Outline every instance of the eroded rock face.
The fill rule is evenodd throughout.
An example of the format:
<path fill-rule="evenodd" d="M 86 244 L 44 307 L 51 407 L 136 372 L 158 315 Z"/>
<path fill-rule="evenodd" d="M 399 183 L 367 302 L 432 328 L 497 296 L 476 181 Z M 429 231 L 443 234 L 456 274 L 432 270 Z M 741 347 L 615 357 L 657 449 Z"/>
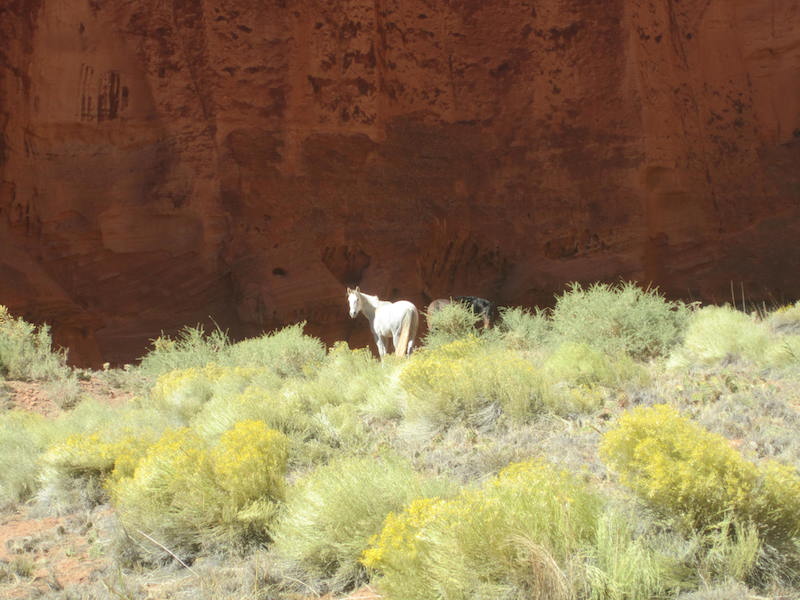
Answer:
<path fill-rule="evenodd" d="M 672 296 L 721 301 L 743 286 L 748 300 L 779 300 L 800 297 L 800 218 L 800 6 L 792 0 L 448 0 L 272 0 L 7 0 L 0 5 L 0 302 L 29 318 L 48 321 L 77 362 L 126 361 L 142 354 L 149 337 L 210 317 L 239 337 L 306 318 L 312 334 L 366 344 L 366 322 L 347 317 L 343 288 L 350 283 L 388 299 L 407 298 L 419 303 L 450 294 L 486 295 L 503 304 L 545 303 L 570 280 L 634 279 L 655 284 Z"/>

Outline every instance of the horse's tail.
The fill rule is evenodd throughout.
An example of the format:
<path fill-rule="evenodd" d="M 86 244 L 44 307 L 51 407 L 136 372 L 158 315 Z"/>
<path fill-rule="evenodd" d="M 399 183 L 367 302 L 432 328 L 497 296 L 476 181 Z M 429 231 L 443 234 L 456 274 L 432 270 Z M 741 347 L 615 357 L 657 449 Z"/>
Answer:
<path fill-rule="evenodd" d="M 415 338 L 418 327 L 419 316 L 416 307 L 412 305 L 412 310 L 405 314 L 402 321 L 400 334 L 395 349 L 395 356 L 404 356 L 410 353 L 411 345 Z"/>

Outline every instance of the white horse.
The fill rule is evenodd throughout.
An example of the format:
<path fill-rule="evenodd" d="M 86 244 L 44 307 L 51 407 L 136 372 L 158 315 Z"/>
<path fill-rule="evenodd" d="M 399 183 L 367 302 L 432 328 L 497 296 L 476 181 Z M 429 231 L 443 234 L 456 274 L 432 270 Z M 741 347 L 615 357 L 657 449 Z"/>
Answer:
<path fill-rule="evenodd" d="M 417 309 L 413 303 L 403 300 L 395 302 L 382 301 L 376 296 L 365 294 L 357 287 L 353 289 L 347 288 L 347 295 L 350 317 L 355 318 L 361 311 L 369 321 L 371 330 L 381 358 L 386 354 L 386 344 L 385 340 L 391 337 L 396 356 L 411 355 L 418 326 L 419 317 Z"/>

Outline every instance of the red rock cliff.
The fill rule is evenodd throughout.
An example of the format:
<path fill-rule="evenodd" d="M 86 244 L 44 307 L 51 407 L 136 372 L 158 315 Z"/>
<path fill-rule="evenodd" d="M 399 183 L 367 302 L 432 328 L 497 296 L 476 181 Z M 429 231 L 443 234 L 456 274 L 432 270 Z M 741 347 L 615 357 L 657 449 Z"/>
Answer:
<path fill-rule="evenodd" d="M 427 299 L 446 294 L 486 295 L 506 304 L 547 303 L 566 281 L 627 278 L 654 283 L 673 296 L 729 299 L 731 282 L 751 299 L 800 297 L 800 5 L 792 0 L 505 0 L 5 0 L 0 7 L 0 302 L 32 319 L 48 321 L 79 362 L 124 361 L 142 354 L 148 337 L 212 317 L 239 336 L 306 318 L 311 334 L 366 341 L 366 322 L 347 319 L 343 287 L 349 282 L 387 298 Z"/>

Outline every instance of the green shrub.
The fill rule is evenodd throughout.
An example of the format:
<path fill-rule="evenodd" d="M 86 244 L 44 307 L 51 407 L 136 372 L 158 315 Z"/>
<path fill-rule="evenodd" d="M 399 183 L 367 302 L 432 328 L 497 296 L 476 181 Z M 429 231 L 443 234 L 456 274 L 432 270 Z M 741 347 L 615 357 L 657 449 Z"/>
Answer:
<path fill-rule="evenodd" d="M 375 396 L 383 393 L 394 370 L 393 361 L 377 361 L 368 349 L 351 350 L 346 343 L 337 343 L 329 352 L 325 359 L 313 374 L 304 378 L 295 378 L 286 382 L 285 392 L 299 398 L 310 414 L 327 405 L 334 406 L 342 404 L 365 405 Z"/>
<path fill-rule="evenodd" d="M 683 334 L 689 314 L 687 307 L 681 302 L 666 301 L 655 289 L 642 289 L 632 282 L 613 285 L 599 283 L 586 288 L 574 282 L 568 291 L 557 298 L 556 305 L 552 312 L 552 326 L 554 335 L 558 340 L 588 344 L 604 352 L 615 354 L 626 352 L 638 360 L 667 354 L 671 348 L 679 342 Z"/>
<path fill-rule="evenodd" d="M 404 412 L 406 420 L 427 425 L 437 431 L 458 421 L 481 427 L 491 426 L 502 413 L 517 421 L 529 420 L 542 407 L 544 390 L 541 375 L 531 363 L 512 351 L 481 342 L 478 338 L 472 337 L 455 341 L 430 350 L 421 351 L 411 357 L 400 373 L 400 383 L 407 395 L 407 405 Z"/>
<path fill-rule="evenodd" d="M 377 381 L 376 370 L 370 368 L 364 377 L 355 377 L 356 381 L 347 383 L 348 376 L 343 376 L 337 389 L 336 370 L 324 367 L 319 372 L 325 374 L 323 378 L 288 378 L 283 387 L 261 386 L 256 378 L 244 391 L 227 394 L 215 394 L 197 410 L 197 414 L 190 420 L 191 427 L 209 442 L 213 442 L 225 431 L 242 419 L 259 420 L 288 436 L 291 441 L 290 462 L 293 466 L 308 465 L 328 458 L 342 447 L 352 452 L 368 444 L 371 435 L 361 416 L 360 407 L 345 400 L 351 394 L 357 398 L 369 391 L 369 381 Z"/>
<path fill-rule="evenodd" d="M 200 368 L 195 367 L 170 371 L 161 375 L 157 380 L 144 405 L 174 416 L 183 424 L 187 424 L 201 408 L 214 397 L 227 398 L 244 390 L 258 374 L 257 369 L 241 367 L 222 367 L 212 362 Z"/>
<path fill-rule="evenodd" d="M 649 600 L 653 598 L 673 597 L 668 593 L 675 584 L 675 575 L 680 571 L 682 554 L 670 552 L 670 541 L 665 534 L 656 533 L 652 523 L 642 516 L 614 507 L 607 507 L 597 520 L 593 546 L 587 547 L 585 557 L 586 562 L 583 573 L 586 598 L 601 600 Z"/>
<path fill-rule="evenodd" d="M 158 442 L 151 446 L 131 477 L 122 478 L 110 486 L 113 500 L 123 524 L 131 535 L 149 536 L 185 560 L 194 556 L 202 549 L 219 545 L 224 549 L 253 539 L 262 540 L 266 537 L 266 526 L 275 514 L 275 504 L 283 498 L 282 479 L 286 469 L 287 443 L 282 434 L 269 429 L 263 423 L 246 420 L 221 436 L 216 446 L 210 446 L 189 428 L 167 431 Z M 151 561 L 170 560 L 161 546 L 151 544 L 142 558 Z"/>
<path fill-rule="evenodd" d="M 313 415 L 314 429 L 314 437 L 332 448 L 342 448 L 349 452 L 354 453 L 367 448 L 369 439 L 368 431 L 361 417 L 358 407 L 352 404 L 341 404 L 337 405 L 325 405 Z"/>
<path fill-rule="evenodd" d="M 74 410 L 61 414 L 57 419 L 47 419 L 36 414 L 14 411 L 0 414 L 0 506 L 6 506 L 14 502 L 27 500 L 36 494 L 37 500 L 37 510 L 44 509 L 48 513 L 61 513 L 65 507 L 72 506 L 77 498 L 70 497 L 77 490 L 69 489 L 64 485 L 68 480 L 79 479 L 94 469 L 97 473 L 108 471 L 107 466 L 94 468 L 103 460 L 91 454 L 100 447 L 83 446 L 79 441 L 87 439 L 92 432 L 115 432 L 113 439 L 118 440 L 125 436 L 127 416 L 120 416 L 120 410 L 92 400 L 84 400 Z M 63 447 L 68 446 L 63 453 L 50 453 L 50 448 Z M 148 427 L 152 424 L 152 415 L 147 419 Z"/>
<path fill-rule="evenodd" d="M 63 378 L 69 375 L 69 369 L 66 365 L 66 352 L 62 350 L 54 351 L 48 325 L 36 326 L 21 319 L 13 317 L 5 306 L 0 305 L 0 377 L 11 379 L 34 380 L 49 380 Z"/>
<path fill-rule="evenodd" d="M 498 327 L 503 337 L 504 343 L 509 347 L 513 349 L 528 350 L 541 348 L 549 343 L 552 333 L 552 327 L 545 311 L 537 308 L 532 312 L 522 307 L 501 307 L 500 311 L 501 319 Z"/>
<path fill-rule="evenodd" d="M 274 532 L 274 549 L 277 554 L 287 560 L 307 578 L 324 581 L 331 590 L 341 591 L 366 581 L 366 573 L 359 561 L 360 554 L 367 548 L 370 538 L 378 533 L 387 514 L 400 509 L 415 498 L 431 494 L 442 493 L 446 488 L 445 484 L 423 478 L 408 464 L 395 458 L 388 457 L 370 458 L 340 458 L 309 473 L 289 491 L 285 512 L 276 525 Z"/>
<path fill-rule="evenodd" d="M 174 338 L 163 335 L 152 342 L 152 349 L 141 360 L 140 368 L 146 374 L 157 377 L 170 371 L 204 367 L 211 363 L 227 367 L 270 369 L 282 377 L 302 376 L 315 369 L 325 356 L 325 346 L 320 340 L 303 334 L 304 321 L 261 336 L 232 344 L 226 333 L 217 328 L 208 335 L 201 326 L 183 328 Z"/>
<path fill-rule="evenodd" d="M 427 316 L 428 331 L 424 340 L 425 346 L 434 347 L 449 343 L 459 339 L 474 335 L 475 325 L 477 319 L 472 309 L 459 302 L 453 302 L 428 315 Z"/>
<path fill-rule="evenodd" d="M 302 334 L 306 322 L 301 322 L 274 332 L 233 344 L 226 350 L 223 364 L 241 367 L 265 367 L 271 369 L 283 377 L 299 377 L 314 371 L 325 357 L 325 346 L 319 339 Z"/>
<path fill-rule="evenodd" d="M 46 396 L 57 406 L 63 410 L 69 410 L 78 404 L 83 394 L 79 381 L 78 375 L 74 372 L 65 371 L 59 378 L 49 381 L 45 388 Z"/>
<path fill-rule="evenodd" d="M 617 473 L 622 483 L 631 488 L 651 505 L 666 514 L 683 519 L 696 528 L 701 529 L 714 526 L 728 515 L 743 523 L 754 522 L 768 539 L 778 542 L 800 535 L 800 476 L 794 468 L 767 461 L 761 467 L 747 460 L 722 437 L 711 433 L 680 415 L 675 409 L 665 405 L 635 409 L 622 415 L 616 428 L 605 434 L 600 450 L 601 456 L 611 470 Z"/>
<path fill-rule="evenodd" d="M 602 503 L 581 481 L 565 472 L 556 470 L 541 461 L 513 464 L 478 489 L 463 491 L 453 499 L 428 498 L 414 501 L 403 512 L 389 514 L 379 536 L 375 537 L 362 559 L 365 565 L 379 572 L 378 588 L 389 597 L 402 600 L 439 598 L 450 599 L 531 597 L 552 599 L 573 597 L 578 578 L 571 577 L 574 559 L 592 544 Z"/>
<path fill-rule="evenodd" d="M 730 581 L 747 582 L 755 578 L 759 570 L 768 570 L 771 565 L 765 564 L 762 540 L 757 527 L 752 523 L 741 524 L 728 515 L 719 524 L 696 535 L 692 540 L 696 548 L 693 564 L 688 565 L 699 574 L 701 580 L 723 582 Z"/>
<path fill-rule="evenodd" d="M 800 335 L 783 335 L 777 337 L 773 342 L 768 356 L 771 360 L 771 365 L 778 367 L 788 367 L 790 370 L 800 364 Z"/>
<path fill-rule="evenodd" d="M 14 411 L 0 414 L 0 509 L 28 499 L 38 488 L 38 478 L 40 469 L 38 458 L 50 442 L 54 434 L 51 422 L 38 415 L 19 411 Z"/>
<path fill-rule="evenodd" d="M 800 301 L 792 305 L 784 306 L 777 309 L 771 312 L 767 315 L 765 320 L 770 329 L 774 332 L 782 334 L 800 334 Z"/>
<path fill-rule="evenodd" d="M 557 382 L 562 382 L 572 385 L 619 387 L 627 383 L 635 383 L 641 385 L 646 382 L 647 375 L 645 368 L 637 364 L 627 354 L 612 355 L 605 353 L 586 343 L 565 342 L 559 345 L 544 361 L 543 370 L 550 381 Z"/>
<path fill-rule="evenodd" d="M 203 405 L 191 422 L 191 427 L 210 443 L 214 442 L 223 433 L 242 420 L 256 420 L 265 422 L 269 427 L 280 431 L 292 438 L 301 440 L 308 436 L 313 428 L 312 418 L 299 398 L 263 388 L 252 384 L 240 393 L 232 396 L 216 396 Z"/>
<path fill-rule="evenodd" d="M 211 362 L 220 362 L 220 355 L 228 348 L 230 344 L 227 334 L 218 328 L 207 335 L 202 324 L 195 327 L 184 327 L 174 338 L 163 334 L 152 342 L 152 347 L 146 355 L 141 358 L 140 367 L 141 371 L 150 376 L 155 377 L 174 370 L 202 367 Z"/>
<path fill-rule="evenodd" d="M 706 306 L 694 313 L 689 322 L 683 343 L 670 357 L 670 365 L 674 367 L 690 367 L 696 365 L 706 365 L 737 360 L 746 360 L 761 364 L 769 361 L 771 341 L 769 329 L 757 319 L 728 306 Z"/>
<path fill-rule="evenodd" d="M 383 361 L 377 360 L 368 348 L 350 349 L 346 342 L 337 342 L 330 350 L 323 364 L 312 381 L 305 390 L 308 395 L 312 395 L 328 404 L 348 404 L 356 406 L 365 417 L 373 417 L 385 420 L 398 418 L 400 414 L 398 399 L 400 391 L 397 385 L 397 374 L 403 365 L 404 360 L 393 360 L 393 357 L 384 357 Z"/>

